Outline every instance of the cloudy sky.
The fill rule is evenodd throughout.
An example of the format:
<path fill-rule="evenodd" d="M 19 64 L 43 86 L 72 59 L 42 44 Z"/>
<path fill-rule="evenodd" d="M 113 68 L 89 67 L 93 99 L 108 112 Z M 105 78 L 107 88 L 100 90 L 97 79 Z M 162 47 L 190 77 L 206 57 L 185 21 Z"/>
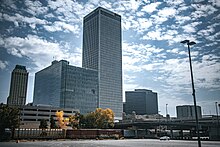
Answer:
<path fill-rule="evenodd" d="M 0 7 L 0 101 L 5 103 L 9 93 L 10 81 L 10 75 L 16 64 L 20 64 L 26 66 L 29 73 L 28 94 L 27 103 L 33 101 L 33 94 L 34 74 L 38 71 L 50 65 L 54 59 L 59 60 L 64 59 L 69 61 L 71 65 L 77 66 L 81 67 L 82 57 L 82 27 L 83 17 L 99 6 L 110 10 L 117 13 L 122 16 L 123 44 L 123 79 L 124 83 L 123 87 L 124 91 L 132 90 L 140 88 L 150 89 L 158 93 L 159 105 L 160 114 L 165 114 L 165 107 L 168 103 L 168 113 L 172 116 L 176 115 L 176 105 L 193 104 L 187 47 L 179 42 L 183 40 L 188 39 L 197 43 L 191 49 L 197 104 L 201 106 L 203 114 L 215 114 L 215 102 L 220 103 L 220 0 L 119 0 L 83 0 L 79 1 L 75 0 L 22 0 L 18 1 L 12 0 L 1 0 Z"/>

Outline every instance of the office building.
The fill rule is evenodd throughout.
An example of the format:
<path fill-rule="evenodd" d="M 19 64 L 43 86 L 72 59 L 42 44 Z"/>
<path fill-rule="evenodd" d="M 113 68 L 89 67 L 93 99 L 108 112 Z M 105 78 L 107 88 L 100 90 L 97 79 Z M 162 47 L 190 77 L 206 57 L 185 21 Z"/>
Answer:
<path fill-rule="evenodd" d="M 158 114 L 158 102 L 157 93 L 153 92 L 151 91 L 153 90 L 141 89 L 135 89 L 135 91 L 126 91 L 125 94 L 125 98 L 126 100 L 125 105 L 125 109 L 124 109 L 126 114 L 132 114 L 133 110 L 137 115 L 146 115 Z"/>
<path fill-rule="evenodd" d="M 183 105 L 181 106 L 176 106 L 177 116 L 178 119 L 193 119 L 197 118 L 195 116 L 195 107 L 193 105 Z M 197 112 L 198 118 L 202 118 L 202 116 L 201 107 L 199 106 L 196 107 L 197 108 Z"/>
<path fill-rule="evenodd" d="M 99 95 L 98 106 L 101 108 L 108 108 L 112 109 L 115 114 L 116 118 L 122 118 L 123 105 L 122 98 L 122 45 L 121 22 L 121 16 L 117 14 L 103 8 L 99 7 L 92 12 L 84 17 L 83 24 L 83 56 L 82 65 L 83 67 L 98 70 L 99 90 Z"/>
<path fill-rule="evenodd" d="M 57 107 L 66 108 L 79 109 L 82 114 L 88 113 L 95 110 L 97 108 L 98 100 L 98 72 L 95 70 L 77 67 L 69 65 L 69 62 L 65 60 L 59 61 L 53 61 L 50 66 L 36 73 L 35 75 L 34 94 L 33 105 L 37 105 L 41 104 L 46 105 Z"/>
<path fill-rule="evenodd" d="M 10 91 L 9 94 L 7 101 L 8 106 L 9 105 L 13 105 L 18 106 L 25 105 L 26 101 L 27 90 L 28 80 L 28 73 L 25 66 L 20 65 L 16 65 L 11 75 Z"/>

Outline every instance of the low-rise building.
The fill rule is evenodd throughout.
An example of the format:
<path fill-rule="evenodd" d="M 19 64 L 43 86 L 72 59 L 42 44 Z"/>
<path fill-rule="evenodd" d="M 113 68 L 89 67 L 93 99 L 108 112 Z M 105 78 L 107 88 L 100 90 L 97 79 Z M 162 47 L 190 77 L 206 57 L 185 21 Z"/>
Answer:
<path fill-rule="evenodd" d="M 47 120 L 48 127 L 49 129 L 50 123 L 50 118 L 51 116 L 54 117 L 54 120 L 57 121 L 56 114 L 57 111 L 63 111 L 64 113 L 63 117 L 66 118 L 67 118 L 71 115 L 75 115 L 75 113 L 79 112 L 79 110 L 68 108 L 63 108 L 48 106 L 31 106 L 26 105 L 24 106 L 19 107 L 20 113 L 20 128 L 39 128 L 40 123 L 41 119 L 43 119 Z"/>

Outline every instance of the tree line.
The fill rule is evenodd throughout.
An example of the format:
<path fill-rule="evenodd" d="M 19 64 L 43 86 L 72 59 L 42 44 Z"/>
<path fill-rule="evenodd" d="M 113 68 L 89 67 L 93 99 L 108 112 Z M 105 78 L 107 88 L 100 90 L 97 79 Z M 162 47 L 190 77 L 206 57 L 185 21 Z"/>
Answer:
<path fill-rule="evenodd" d="M 67 118 L 65 118 L 63 117 L 64 113 L 63 111 L 58 111 L 56 112 L 57 124 L 55 121 L 53 117 L 51 115 L 50 120 L 50 127 L 51 129 L 60 128 L 64 129 L 68 127 L 68 126 L 73 128 L 74 129 L 104 129 L 113 128 L 114 126 L 114 114 L 112 110 L 108 108 L 106 109 L 98 108 L 93 112 L 91 112 L 87 114 L 83 115 L 79 113 L 75 113 L 75 115 L 71 115 Z M 46 119 L 42 119 L 40 123 L 39 129 L 40 128 L 44 129 L 48 128 L 48 125 Z"/>
<path fill-rule="evenodd" d="M 107 108 L 107 109 L 98 108 L 93 112 L 91 112 L 83 115 L 79 113 L 75 113 L 74 115 L 70 115 L 67 119 L 63 117 L 64 113 L 63 111 L 57 111 L 56 114 L 56 119 L 54 119 L 51 115 L 50 120 L 50 127 L 51 129 L 58 128 L 64 129 L 68 127 L 72 127 L 74 129 L 104 129 L 113 128 L 114 126 L 114 113 L 111 109 Z M 11 135 L 13 136 L 16 128 L 18 128 L 20 124 L 20 112 L 18 108 L 16 107 L 11 107 L 2 103 L 0 105 L 0 140 L 6 136 L 7 130 L 10 130 Z M 40 129 L 44 129 L 48 128 L 48 124 L 46 119 L 41 119 L 39 127 Z"/>

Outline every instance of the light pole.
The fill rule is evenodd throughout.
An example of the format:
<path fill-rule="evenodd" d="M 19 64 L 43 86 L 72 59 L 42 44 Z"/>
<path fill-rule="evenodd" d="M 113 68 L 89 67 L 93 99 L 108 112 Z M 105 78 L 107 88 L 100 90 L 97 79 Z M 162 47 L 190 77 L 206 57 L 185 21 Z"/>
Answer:
<path fill-rule="evenodd" d="M 168 104 L 166 104 L 166 119 L 168 123 L 168 109 L 167 108 Z"/>
<path fill-rule="evenodd" d="M 191 43 L 189 40 L 183 40 L 185 41 L 181 41 L 180 43 L 187 44 L 188 48 L 189 59 L 190 67 L 191 76 L 192 88 L 192 93 L 194 104 L 195 113 L 196 121 L 197 136 L 198 138 L 198 146 L 201 147 L 201 143 L 199 131 L 199 125 L 198 120 L 197 107 L 196 103 L 195 90 L 194 86 L 193 73 L 192 68 L 191 57 L 190 50 L 190 46 L 196 44 L 196 43 L 192 41 Z"/>
<path fill-rule="evenodd" d="M 218 102 L 215 102 L 216 109 L 217 121 L 217 138 L 219 138 L 219 124 L 218 111 L 218 106 L 217 108 Z"/>
<path fill-rule="evenodd" d="M 219 110 L 220 113 L 220 103 L 218 104 Z"/>

